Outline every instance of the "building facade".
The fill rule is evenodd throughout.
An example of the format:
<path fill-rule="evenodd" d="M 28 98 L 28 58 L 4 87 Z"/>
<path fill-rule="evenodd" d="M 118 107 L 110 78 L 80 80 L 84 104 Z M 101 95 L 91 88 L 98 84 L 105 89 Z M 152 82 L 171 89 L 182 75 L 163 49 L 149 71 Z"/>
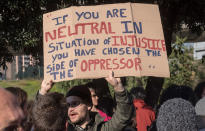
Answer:
<path fill-rule="evenodd" d="M 193 48 L 193 56 L 195 60 L 201 60 L 204 56 L 205 58 L 205 42 L 196 42 L 194 43 L 184 43 L 185 46 L 189 48 Z"/>
<path fill-rule="evenodd" d="M 25 68 L 29 66 L 29 65 L 33 65 L 34 61 L 33 63 L 34 60 L 31 55 L 21 55 L 17 56 L 14 56 L 14 58 L 13 62 L 5 64 L 7 65 L 7 68 L 5 69 L 4 70 L 1 66 L 0 71 L 0 80 L 14 80 L 18 79 L 17 74 L 20 72 L 25 72 Z"/>

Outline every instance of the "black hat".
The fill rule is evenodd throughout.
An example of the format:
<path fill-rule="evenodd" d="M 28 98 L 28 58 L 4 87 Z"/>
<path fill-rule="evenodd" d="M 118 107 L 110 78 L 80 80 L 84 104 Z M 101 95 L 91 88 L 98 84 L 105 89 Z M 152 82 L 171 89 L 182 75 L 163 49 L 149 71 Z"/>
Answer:
<path fill-rule="evenodd" d="M 76 96 L 81 98 L 85 104 L 92 105 L 92 102 L 91 95 L 90 91 L 86 85 L 78 85 L 80 86 L 75 86 L 73 87 L 67 92 L 66 97 L 72 96 Z"/>

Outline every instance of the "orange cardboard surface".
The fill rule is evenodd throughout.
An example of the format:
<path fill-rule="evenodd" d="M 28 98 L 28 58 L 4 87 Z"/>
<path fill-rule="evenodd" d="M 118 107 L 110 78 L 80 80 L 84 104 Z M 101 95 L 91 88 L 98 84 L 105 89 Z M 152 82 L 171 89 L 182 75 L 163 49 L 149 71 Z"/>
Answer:
<path fill-rule="evenodd" d="M 53 79 L 55 82 L 76 79 L 93 78 L 99 78 L 108 76 L 109 71 L 114 71 L 116 77 L 129 76 L 135 76 L 139 77 L 144 76 L 149 76 L 168 77 L 170 75 L 164 38 L 159 10 L 157 5 L 130 3 L 125 3 L 121 4 L 114 4 L 91 6 L 74 6 L 67 8 L 44 14 L 43 17 L 43 30 L 44 64 L 44 79 Z"/>

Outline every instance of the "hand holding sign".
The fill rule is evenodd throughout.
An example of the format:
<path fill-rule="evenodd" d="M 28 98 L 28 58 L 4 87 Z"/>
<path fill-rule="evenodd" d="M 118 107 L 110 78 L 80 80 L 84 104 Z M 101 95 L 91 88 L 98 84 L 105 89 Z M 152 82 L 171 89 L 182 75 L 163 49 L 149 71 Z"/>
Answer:
<path fill-rule="evenodd" d="M 110 75 L 106 78 L 105 78 L 108 82 L 109 83 L 113 86 L 115 92 L 123 92 L 124 90 L 124 88 L 121 82 L 120 78 L 115 78 L 114 76 L 114 72 L 112 71 L 108 74 Z"/>
<path fill-rule="evenodd" d="M 54 84 L 52 80 L 43 80 L 41 85 L 41 89 L 39 91 L 40 94 L 43 95 L 45 95 L 48 91 L 49 93 L 49 91 L 53 86 Z"/>

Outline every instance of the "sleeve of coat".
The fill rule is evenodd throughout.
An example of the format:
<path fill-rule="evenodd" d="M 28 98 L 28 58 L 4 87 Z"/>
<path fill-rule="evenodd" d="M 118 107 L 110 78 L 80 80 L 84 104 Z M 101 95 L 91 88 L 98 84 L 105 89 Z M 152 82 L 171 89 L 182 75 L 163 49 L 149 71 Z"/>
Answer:
<path fill-rule="evenodd" d="M 115 95 L 115 97 L 117 104 L 116 110 L 112 117 L 112 119 L 107 122 L 103 123 L 101 126 L 101 131 L 120 131 L 125 127 L 126 127 L 129 122 L 131 119 L 133 112 L 134 107 L 131 99 L 128 92 L 125 89 L 125 91 L 118 93 L 120 92 L 116 92 Z"/>

